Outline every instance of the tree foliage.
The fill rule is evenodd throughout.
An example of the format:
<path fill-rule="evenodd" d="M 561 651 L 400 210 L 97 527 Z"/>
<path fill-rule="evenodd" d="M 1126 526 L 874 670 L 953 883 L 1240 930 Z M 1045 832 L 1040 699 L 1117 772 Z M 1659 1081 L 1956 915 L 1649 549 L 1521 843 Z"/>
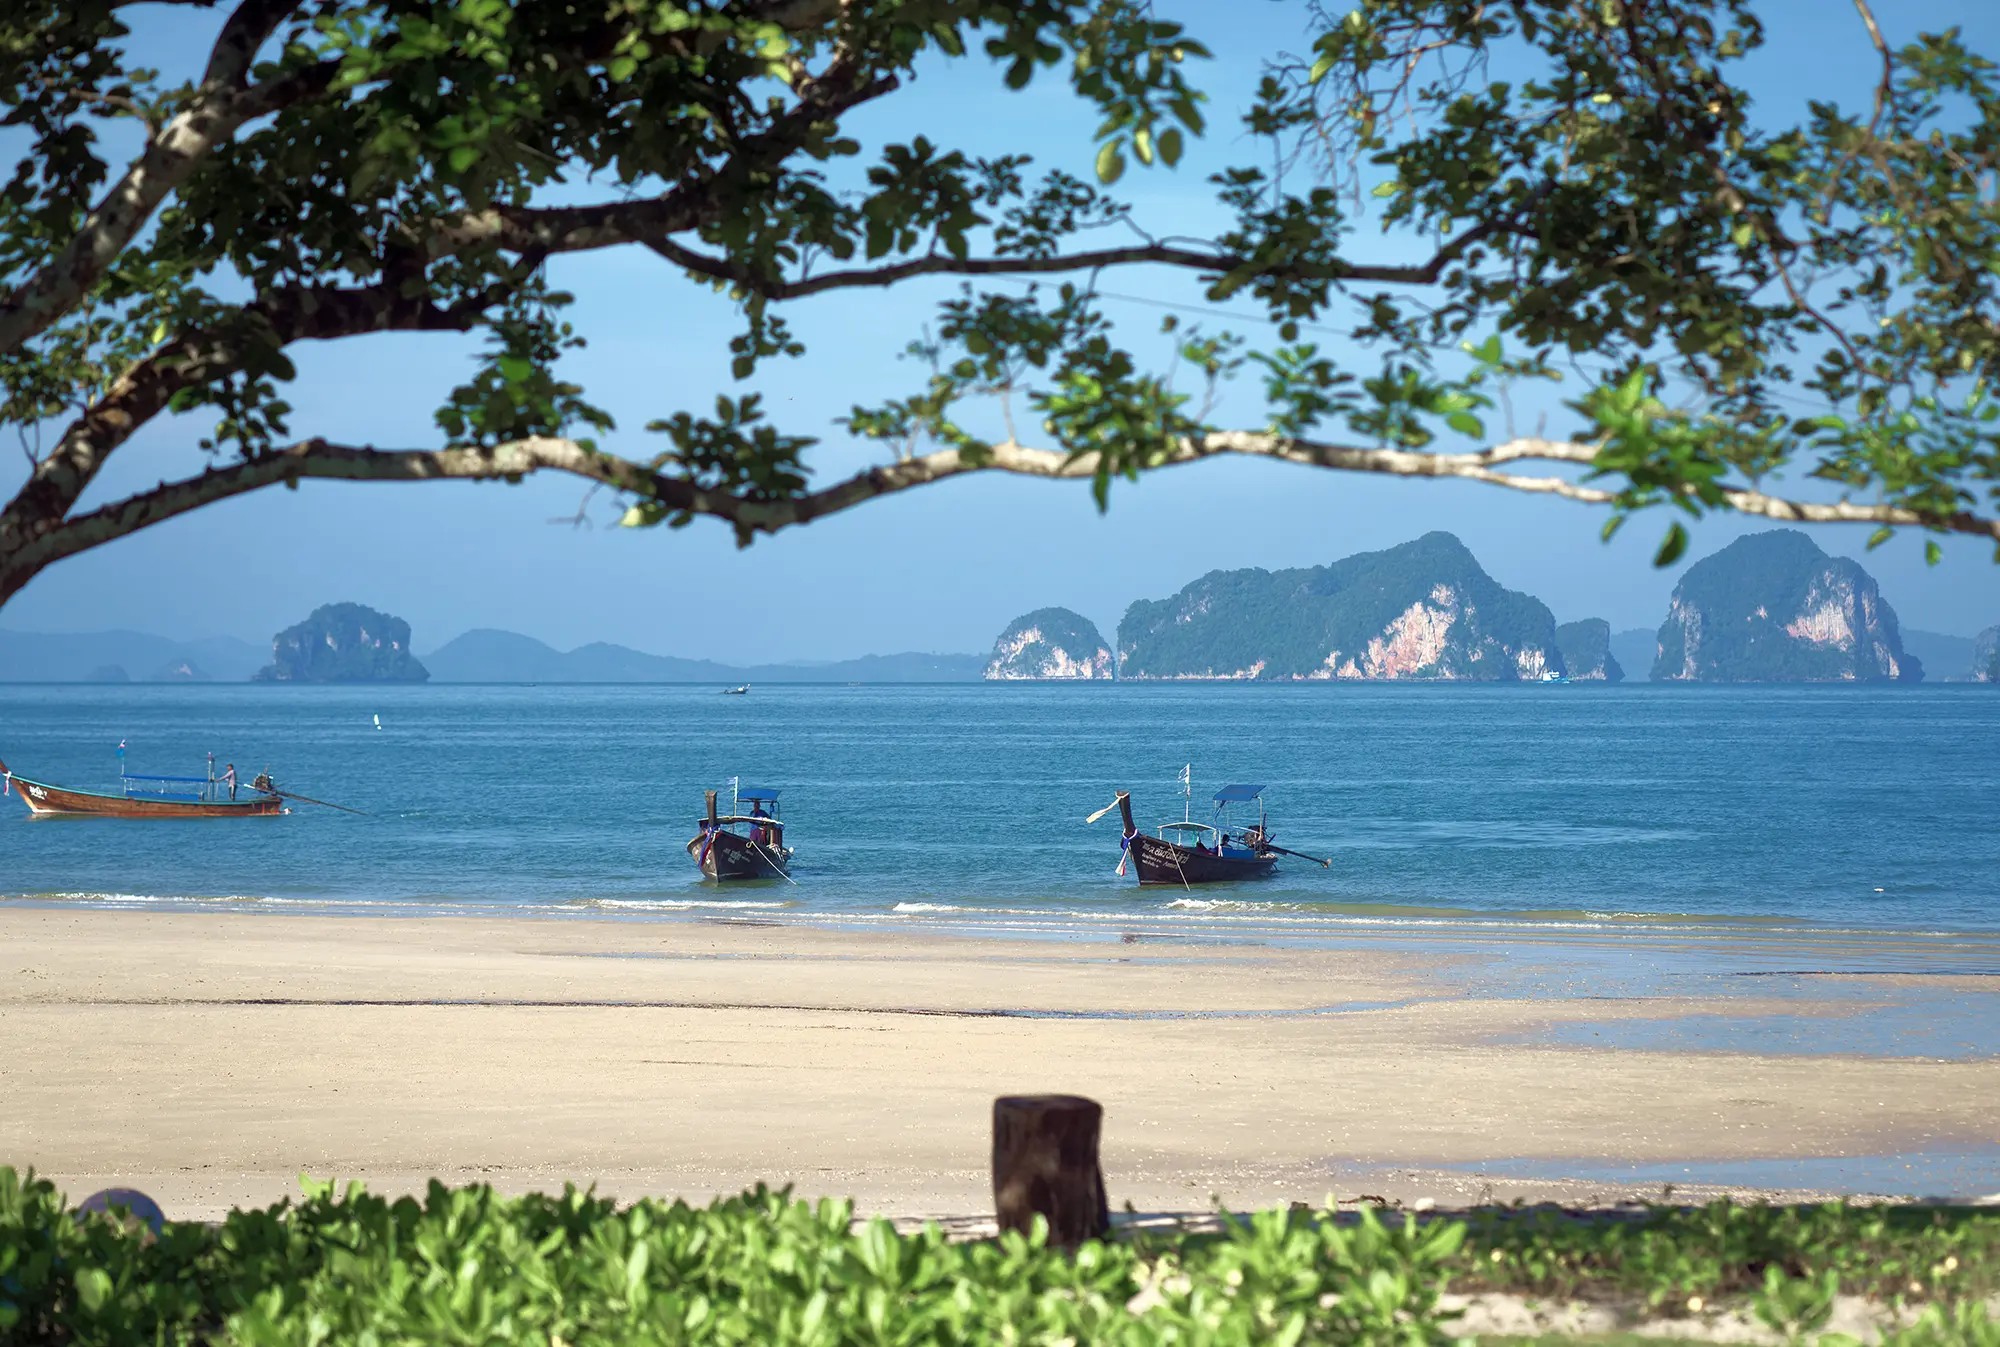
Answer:
<path fill-rule="evenodd" d="M 1653 506 L 2000 536 L 2000 302 L 2000 94 L 1992 63 L 1947 29 L 1893 48 L 1862 0 L 1844 28 L 1768 32 L 1755 0 L 1375 0 L 1311 14 L 1318 37 L 1297 59 L 1275 53 L 1246 107 L 1211 107 L 1198 84 L 1205 47 L 1142 0 L 595 0 L 564 6 L 480 0 L 181 0 L 218 33 L 202 71 L 150 71 L 129 39 L 127 0 L 17 0 L 0 19 L 0 143 L 19 150 L 0 196 L 0 418 L 21 435 L 29 472 L 0 515 L 0 602 L 57 560 L 229 496 L 314 477 L 415 482 L 569 472 L 613 489 L 629 525 L 725 519 L 742 540 L 948 476 L 985 469 L 1091 480 L 1101 505 L 1117 477 L 1230 452 L 1349 471 L 1466 478 L 1610 506 L 1608 529 Z M 733 376 L 809 355 L 786 321 L 788 303 L 948 274 L 966 279 L 913 350 L 926 373 L 904 393 L 852 409 L 844 432 L 885 443 L 881 467 L 816 488 L 807 454 L 826 426 L 778 425 L 753 393 L 724 388 L 658 411 L 637 439 L 564 375 L 562 356 L 582 342 L 557 279 L 568 254 L 640 248 L 739 309 Z M 484 354 L 465 383 L 439 392 L 434 444 L 396 451 L 330 442 L 287 403 L 298 345 L 390 332 L 476 334 Z M 846 123 L 938 67 L 1021 91 L 1060 82 L 1097 117 L 1094 182 L 915 135 L 865 151 Z M 1280 325 L 1274 345 L 1172 327 L 1170 369 L 1119 337 L 1101 310 L 1095 278 L 1141 264 L 1188 272 L 1208 301 L 1248 304 Z M 1242 160 L 1208 181 L 1231 222 L 1209 240 L 1161 240 L 1112 191 L 1129 172 L 1166 172 L 1222 116 L 1241 125 Z M 1880 82 L 1853 107 L 1814 104 L 1797 124 L 1760 115 L 1743 80 L 1744 60 L 1766 44 L 1803 53 L 1844 38 L 1879 56 Z M 83 499 L 107 460 L 150 422 L 195 415 L 209 471 L 87 509 Z M 1510 388 L 1562 378 L 1570 424 L 1556 436 L 1511 426 Z M 1241 425 L 1216 422 L 1217 388 L 1252 379 L 1265 408 Z M 1344 332 L 1339 348 L 1301 339 L 1305 323 Z M 1671 563 L 1687 538 L 1675 523 L 1658 556 Z"/>

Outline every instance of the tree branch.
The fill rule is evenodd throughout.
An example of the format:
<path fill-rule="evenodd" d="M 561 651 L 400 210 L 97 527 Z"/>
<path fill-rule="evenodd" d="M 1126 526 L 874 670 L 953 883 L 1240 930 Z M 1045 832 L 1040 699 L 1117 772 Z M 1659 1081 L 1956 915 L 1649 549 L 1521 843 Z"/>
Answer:
<path fill-rule="evenodd" d="M 202 82 L 202 89 L 239 89 L 245 86 L 257 53 L 291 14 L 298 10 L 301 0 L 243 0 L 225 23 L 212 48 Z"/>
<path fill-rule="evenodd" d="M 184 389 L 218 378 L 241 366 L 250 332 L 261 328 L 277 346 L 301 340 L 335 339 L 375 331 L 466 331 L 484 309 L 504 298 L 505 282 L 449 305 L 434 305 L 427 296 L 411 296 L 390 283 L 367 288 L 301 287 L 270 294 L 238 311 L 239 330 L 195 332 L 172 342 L 128 370 L 70 425 L 0 516 L 0 553 L 21 546 L 59 526 L 111 454 Z"/>
<path fill-rule="evenodd" d="M 65 247 L 0 301 L 0 352 L 12 352 L 54 324 L 75 306 L 144 227 L 160 204 L 189 177 L 203 156 L 229 139 L 247 122 L 319 92 L 330 83 L 336 63 L 326 62 L 247 88 L 203 89 L 188 107 L 161 126 L 123 176 L 97 204 Z M 234 68 L 224 60 L 221 69 Z"/>
<path fill-rule="evenodd" d="M 282 483 L 314 479 L 360 482 L 517 481 L 541 471 L 573 475 L 685 513 L 730 522 L 741 534 L 772 533 L 849 509 L 870 500 L 972 473 L 996 472 L 1058 480 L 1090 479 L 1098 469 L 1098 457 L 1003 442 L 980 454 L 950 449 L 869 469 L 821 490 L 774 501 L 714 490 L 563 438 L 535 437 L 487 448 L 388 451 L 311 440 L 169 484 L 65 521 L 20 547 L 0 552 L 0 605 L 50 564 L 210 504 Z M 1523 436 L 1472 454 L 1439 454 L 1337 445 L 1252 432 L 1222 431 L 1184 438 L 1157 466 L 1172 466 L 1227 455 L 1272 459 L 1325 469 L 1403 477 L 1453 478 L 1595 504 L 1612 504 L 1615 493 L 1557 477 L 1527 477 L 1498 470 L 1508 463 L 1528 461 L 1589 465 L 1598 451 L 1592 445 Z M 1857 523 L 1921 527 L 2000 540 L 2000 520 L 1961 512 L 1940 521 L 1899 506 L 1793 501 L 1742 488 L 1724 488 L 1722 497 L 1737 511 L 1788 522 Z"/>
<path fill-rule="evenodd" d="M 1153 263 L 1218 274 L 1245 264 L 1248 259 L 1225 253 L 1153 243 L 1051 257 L 955 257 L 939 253 L 879 267 L 845 270 L 792 280 L 764 276 L 724 259 L 704 254 L 664 237 L 644 240 L 649 250 L 693 273 L 733 284 L 772 301 L 789 300 L 837 289 L 890 286 L 920 275 L 1020 275 L 1062 273 L 1144 263 Z M 1446 269 L 1472 246 L 1502 228 L 1497 222 L 1484 222 L 1449 242 L 1424 263 L 1413 265 L 1378 265 L 1337 262 L 1324 268 L 1294 269 L 1287 274 L 1334 280 L 1417 286 L 1434 284 Z"/>

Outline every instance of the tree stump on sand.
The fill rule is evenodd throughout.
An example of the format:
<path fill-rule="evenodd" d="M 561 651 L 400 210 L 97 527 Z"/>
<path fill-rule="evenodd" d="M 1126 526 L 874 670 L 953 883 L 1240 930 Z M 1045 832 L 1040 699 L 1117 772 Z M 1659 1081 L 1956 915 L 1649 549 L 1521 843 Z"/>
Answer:
<path fill-rule="evenodd" d="M 998 1097 L 994 1102 L 992 1167 L 996 1213 L 999 1229 L 1028 1232 L 1036 1214 L 1046 1219 L 1051 1246 L 1071 1248 L 1088 1239 L 1101 1238 L 1109 1232 L 1109 1209 L 1099 1163 L 1099 1141 L 1103 1109 L 1097 1102 L 1076 1095 Z"/>

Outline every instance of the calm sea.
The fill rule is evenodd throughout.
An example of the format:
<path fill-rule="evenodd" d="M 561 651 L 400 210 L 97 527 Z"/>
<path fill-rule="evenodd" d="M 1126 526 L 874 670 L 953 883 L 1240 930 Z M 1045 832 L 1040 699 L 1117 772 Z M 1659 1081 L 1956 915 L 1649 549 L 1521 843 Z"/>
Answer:
<path fill-rule="evenodd" d="M 380 913 L 494 910 L 546 916 L 723 914 L 844 923 L 912 923 L 1058 934 L 1083 928 L 1297 937 L 1372 927 L 1481 931 L 1781 929 L 1978 933 L 1984 950 L 2000 927 L 2000 696 L 1985 688 L 983 685 L 758 687 L 746 698 L 688 686 L 297 687 L 233 686 L 0 686 L 0 752 L 16 771 L 77 788 L 115 789 L 120 740 L 132 772 L 200 773 L 210 750 L 248 777 L 267 768 L 284 788 L 367 810 L 366 818 L 311 807 L 271 820 L 168 822 L 29 819 L 17 799 L 0 802 L 0 898 L 16 901 Z M 1142 827 L 1182 816 L 1179 770 L 1193 764 L 1195 818 L 1223 782 L 1265 782 L 1278 843 L 1333 859 L 1330 869 L 1288 860 L 1272 882 L 1178 893 L 1117 878 L 1118 822 L 1083 823 L 1120 786 L 1132 789 Z M 702 883 L 683 851 L 707 788 L 731 779 L 781 788 L 797 881 L 720 888 Z"/>

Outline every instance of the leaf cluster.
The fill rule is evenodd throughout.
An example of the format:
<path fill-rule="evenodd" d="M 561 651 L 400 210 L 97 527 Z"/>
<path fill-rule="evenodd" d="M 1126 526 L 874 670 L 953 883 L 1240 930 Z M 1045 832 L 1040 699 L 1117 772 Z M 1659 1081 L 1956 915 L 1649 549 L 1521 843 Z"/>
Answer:
<path fill-rule="evenodd" d="M 1999 1328 L 1978 1307 L 2000 1284 L 2000 1220 L 1974 1209 L 1662 1207 L 1630 1221 L 1507 1209 L 1461 1220 L 1379 1219 L 1370 1208 L 1340 1222 L 1298 1207 L 1227 1219 L 1221 1234 L 1146 1236 L 1064 1252 L 1047 1247 L 1040 1232 L 954 1244 L 934 1225 L 903 1235 L 881 1220 L 856 1223 L 848 1202 L 806 1203 L 763 1187 L 699 1208 L 647 1200 L 623 1207 L 584 1190 L 507 1199 L 480 1185 L 393 1200 L 306 1180 L 301 1201 L 233 1211 L 218 1225 L 168 1224 L 156 1234 L 115 1214 L 74 1217 L 50 1183 L 0 1167 L 0 1341 L 285 1344 L 302 1342 L 907 1343 L 1281 1344 L 1333 1342 L 1419 1347 L 1453 1341 L 1446 1286 L 1592 1299 L 1678 1310 L 1733 1297 L 1792 1332 L 1813 1328 L 1837 1288 L 1927 1310 L 1897 1344 L 1992 1343 Z"/>

